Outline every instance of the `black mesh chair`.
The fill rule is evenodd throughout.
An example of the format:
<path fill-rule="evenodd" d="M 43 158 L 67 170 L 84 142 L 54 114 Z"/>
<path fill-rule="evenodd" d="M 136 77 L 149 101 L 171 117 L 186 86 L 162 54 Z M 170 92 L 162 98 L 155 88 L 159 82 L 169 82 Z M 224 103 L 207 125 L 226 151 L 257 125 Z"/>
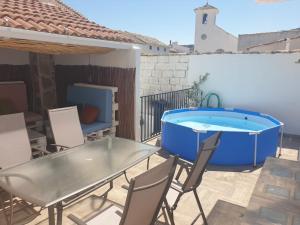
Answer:
<path fill-rule="evenodd" d="M 176 209 L 179 202 L 181 198 L 184 194 L 189 192 L 193 192 L 198 206 L 200 211 L 200 212 L 197 216 L 192 223 L 193 225 L 197 221 L 200 216 L 202 216 L 203 221 L 205 225 L 207 225 L 207 221 L 198 195 L 197 193 L 197 189 L 201 183 L 202 177 L 204 173 L 208 163 L 217 147 L 219 143 L 221 135 L 221 132 L 216 132 L 215 134 L 205 140 L 200 146 L 198 156 L 194 164 L 182 163 L 174 182 L 172 182 L 171 187 L 169 191 L 168 196 L 173 196 L 177 194 L 177 197 L 171 207 L 171 215 L 173 221 L 173 213 Z M 187 170 L 187 177 L 182 185 L 177 182 L 181 175 L 183 170 Z M 170 199 L 168 198 L 168 202 L 171 202 Z"/>

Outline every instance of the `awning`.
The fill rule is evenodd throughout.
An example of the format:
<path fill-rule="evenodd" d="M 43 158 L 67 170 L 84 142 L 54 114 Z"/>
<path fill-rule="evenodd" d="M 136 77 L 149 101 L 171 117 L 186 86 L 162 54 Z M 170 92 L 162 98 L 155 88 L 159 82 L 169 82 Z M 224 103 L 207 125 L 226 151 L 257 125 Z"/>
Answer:
<path fill-rule="evenodd" d="M 44 32 L 40 32 L 14 28 L 0 27 L 0 47 L 5 48 L 16 49 L 16 50 L 32 52 L 48 54 L 104 54 L 117 49 L 136 49 L 137 45 L 136 44 L 113 41 L 102 40 L 90 38 L 68 36 L 68 35 L 53 34 Z"/>
<path fill-rule="evenodd" d="M 20 39 L 14 39 L 0 38 L 0 47 L 5 48 L 13 49 L 21 51 L 33 52 L 37 53 L 50 54 L 56 55 L 61 54 L 104 54 L 114 50 L 114 49 L 110 48 L 100 47 L 96 47 L 77 45 L 67 44 L 53 43 L 47 42 L 35 41 Z"/>

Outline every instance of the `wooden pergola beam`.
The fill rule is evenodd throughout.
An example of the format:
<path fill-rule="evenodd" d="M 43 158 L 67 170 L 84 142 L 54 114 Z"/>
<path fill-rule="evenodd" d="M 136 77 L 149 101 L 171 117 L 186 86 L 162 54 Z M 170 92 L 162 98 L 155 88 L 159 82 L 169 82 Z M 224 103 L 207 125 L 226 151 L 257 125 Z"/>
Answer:
<path fill-rule="evenodd" d="M 5 48 L 14 49 L 16 50 L 30 52 L 46 54 L 58 55 L 63 54 L 104 54 L 112 51 L 115 49 L 100 47 L 95 47 L 76 45 L 65 44 L 34 41 L 18 39 L 6 39 L 0 38 L 0 47 Z"/>

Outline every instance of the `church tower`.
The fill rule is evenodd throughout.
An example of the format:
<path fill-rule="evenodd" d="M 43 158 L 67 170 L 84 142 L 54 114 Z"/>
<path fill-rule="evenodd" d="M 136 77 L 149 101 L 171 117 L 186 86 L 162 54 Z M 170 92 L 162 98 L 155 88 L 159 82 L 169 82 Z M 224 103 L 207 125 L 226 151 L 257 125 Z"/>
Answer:
<path fill-rule="evenodd" d="M 229 51 L 233 52 L 237 51 L 237 38 L 225 31 L 221 28 L 216 25 L 216 18 L 219 12 L 217 8 L 206 3 L 204 6 L 195 9 L 194 11 L 196 15 L 195 32 L 194 50 L 199 53 L 208 52 L 225 51 Z"/>

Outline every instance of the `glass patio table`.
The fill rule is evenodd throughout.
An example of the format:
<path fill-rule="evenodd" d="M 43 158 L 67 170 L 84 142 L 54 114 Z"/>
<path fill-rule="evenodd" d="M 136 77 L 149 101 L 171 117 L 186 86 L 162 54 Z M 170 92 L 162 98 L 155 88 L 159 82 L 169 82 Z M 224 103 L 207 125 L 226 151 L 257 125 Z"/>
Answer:
<path fill-rule="evenodd" d="M 99 184 L 107 182 L 128 169 L 141 162 L 160 150 L 160 148 L 137 142 L 121 138 L 108 138 L 106 139 L 88 142 L 83 145 L 61 152 L 45 156 L 11 168 L 0 171 L 0 187 L 18 197 L 39 206 L 48 208 L 49 220 L 49 225 L 62 224 L 62 201 L 68 198 Z M 54 209 L 57 208 L 57 223 L 55 220 Z"/>

